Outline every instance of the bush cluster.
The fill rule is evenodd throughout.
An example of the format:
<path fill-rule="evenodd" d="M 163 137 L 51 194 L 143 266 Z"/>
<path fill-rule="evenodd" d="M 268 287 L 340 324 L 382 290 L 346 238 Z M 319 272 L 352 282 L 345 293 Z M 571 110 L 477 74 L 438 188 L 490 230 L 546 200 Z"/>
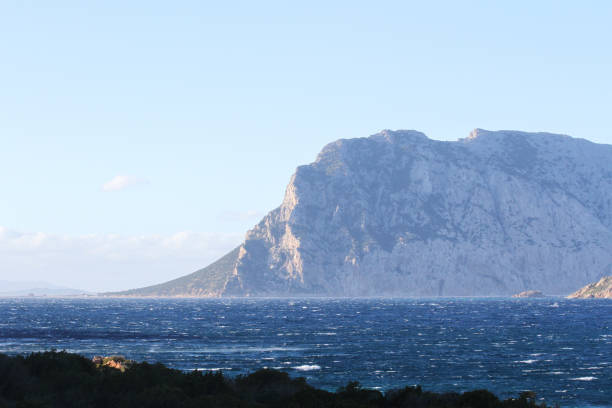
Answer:
<path fill-rule="evenodd" d="M 545 403 L 537 406 L 534 393 L 523 393 L 518 398 L 501 401 L 489 391 L 479 390 L 462 393 L 441 393 L 425 392 L 419 387 L 407 387 L 383 393 L 375 390 L 362 388 L 357 382 L 351 382 L 334 392 L 317 389 L 307 384 L 304 378 L 292 378 L 285 372 L 266 369 L 249 374 L 232 378 L 224 376 L 221 372 L 185 372 L 168 368 L 161 364 L 133 363 L 124 371 L 95 363 L 79 355 L 63 352 L 50 351 L 22 356 L 8 356 L 0 354 L 0 407 L 30 408 L 39 407 L 117 407 L 136 408 L 155 407 L 211 407 L 296 408 L 343 407 L 386 408 L 523 408 L 546 407 Z"/>

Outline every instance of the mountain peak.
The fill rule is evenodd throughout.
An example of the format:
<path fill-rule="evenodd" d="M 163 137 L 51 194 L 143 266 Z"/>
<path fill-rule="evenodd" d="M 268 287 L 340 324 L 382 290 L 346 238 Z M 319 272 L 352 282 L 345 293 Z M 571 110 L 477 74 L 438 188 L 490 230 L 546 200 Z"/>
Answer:
<path fill-rule="evenodd" d="M 471 131 L 466 139 L 468 140 L 472 140 L 476 139 L 484 133 L 486 132 L 485 130 L 478 128 L 476 128 Z"/>

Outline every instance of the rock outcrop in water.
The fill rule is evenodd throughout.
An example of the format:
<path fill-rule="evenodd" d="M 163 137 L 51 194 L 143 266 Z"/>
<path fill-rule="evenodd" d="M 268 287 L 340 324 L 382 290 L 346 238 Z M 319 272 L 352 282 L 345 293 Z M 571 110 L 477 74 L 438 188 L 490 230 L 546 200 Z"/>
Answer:
<path fill-rule="evenodd" d="M 607 276 L 595 283 L 592 283 L 575 292 L 568 296 L 568 298 L 579 298 L 583 299 L 592 298 L 603 298 L 612 299 L 612 276 Z"/>
<path fill-rule="evenodd" d="M 515 298 L 541 298 L 546 296 L 540 291 L 532 290 L 527 290 L 529 291 L 524 291 L 520 293 L 516 294 L 511 297 Z"/>
<path fill-rule="evenodd" d="M 493 132 L 477 129 L 467 138 L 454 142 L 434 141 L 417 131 L 385 131 L 367 138 L 339 140 L 326 146 L 312 164 L 298 167 L 289 184 L 282 204 L 247 233 L 243 245 L 223 258 L 222 269 L 216 264 L 174 282 L 121 293 L 125 295 L 290 296 L 443 296 L 510 295 L 535 287 L 552 294 L 566 294 L 587 283 L 612 273 L 612 147 L 560 135 L 506 131 Z"/>

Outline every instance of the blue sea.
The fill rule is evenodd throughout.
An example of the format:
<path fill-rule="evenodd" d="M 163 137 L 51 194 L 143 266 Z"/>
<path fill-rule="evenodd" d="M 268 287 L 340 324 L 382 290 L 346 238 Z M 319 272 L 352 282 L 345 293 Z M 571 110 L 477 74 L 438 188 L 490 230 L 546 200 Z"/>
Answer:
<path fill-rule="evenodd" d="M 0 353 L 21 354 L 50 349 L 65 350 L 89 357 L 96 355 L 121 355 L 140 361 L 160 362 L 180 370 L 221 370 L 231 376 L 267 367 L 285 371 L 294 376 L 303 376 L 313 385 L 333 390 L 355 379 L 364 386 L 382 390 L 418 384 L 431 391 L 463 391 L 486 387 L 505 399 L 525 390 L 533 390 L 549 404 L 559 403 L 564 407 L 612 407 L 612 300 L 601 300 L 460 298 L 410 299 L 23 299 L 0 299 Z"/>

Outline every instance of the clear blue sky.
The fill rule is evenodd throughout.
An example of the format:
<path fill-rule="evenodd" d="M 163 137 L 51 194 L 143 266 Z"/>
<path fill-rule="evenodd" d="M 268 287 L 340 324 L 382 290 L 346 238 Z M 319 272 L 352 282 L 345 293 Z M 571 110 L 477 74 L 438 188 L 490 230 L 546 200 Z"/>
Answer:
<path fill-rule="evenodd" d="M 117 271 L 115 286 L 127 287 L 179 276 L 210 261 L 239 242 L 244 232 L 269 210 L 280 204 L 286 183 L 297 165 L 311 162 L 323 145 L 338 138 L 367 136 L 382 129 L 417 129 L 436 139 L 456 140 L 475 128 L 558 132 L 603 143 L 612 143 L 612 3 L 606 1 L 422 2 L 304 2 L 299 7 L 291 2 L 160 2 L 146 1 L 52 2 L 4 1 L 0 6 L 0 198 L 0 280 L 41 279 L 90 288 L 113 288 L 98 276 L 110 268 Z M 186 230 L 191 233 L 162 260 L 147 257 L 145 243 L 138 256 L 126 242 L 169 239 Z M 82 271 L 94 263 L 106 265 L 92 275 Z M 111 256 L 102 263 L 98 239 Z M 76 251 L 85 254 L 77 263 L 72 254 Z M 137 259 L 137 266 L 116 259 Z M 190 252 L 181 246 L 194 244 Z"/>

